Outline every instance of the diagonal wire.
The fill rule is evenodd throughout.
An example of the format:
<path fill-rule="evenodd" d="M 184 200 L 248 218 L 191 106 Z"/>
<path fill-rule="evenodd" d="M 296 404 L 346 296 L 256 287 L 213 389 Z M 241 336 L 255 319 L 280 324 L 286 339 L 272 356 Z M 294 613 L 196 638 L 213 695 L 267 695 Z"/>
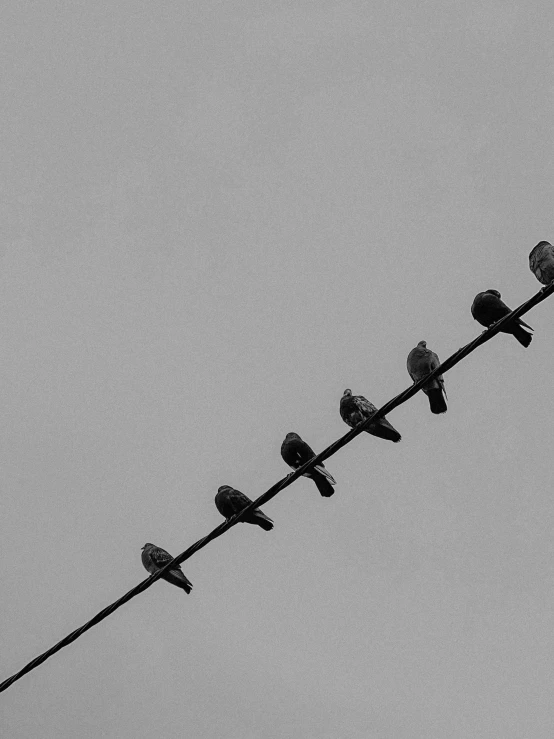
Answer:
<path fill-rule="evenodd" d="M 513 320 L 523 315 L 554 293 L 554 281 L 545 287 L 513 311 L 484 331 L 472 341 L 450 356 L 433 371 L 386 403 L 365 420 L 300 467 L 276 483 L 264 493 L 237 514 L 221 524 L 169 562 L 161 569 L 138 584 L 117 600 L 99 612 L 88 622 L 65 637 L 52 647 L 34 659 L 13 675 L 0 683 L 0 692 L 4 691 L 23 676 L 43 663 L 54 654 L 70 644 L 91 628 L 109 616 L 117 609 L 148 588 L 168 570 L 184 562 L 209 543 L 243 520 L 245 516 L 255 508 L 266 503 L 304 474 L 309 469 L 332 456 L 366 429 L 373 420 L 386 414 L 411 398 L 428 382 L 435 377 L 448 371 L 478 347 L 490 340 Z"/>

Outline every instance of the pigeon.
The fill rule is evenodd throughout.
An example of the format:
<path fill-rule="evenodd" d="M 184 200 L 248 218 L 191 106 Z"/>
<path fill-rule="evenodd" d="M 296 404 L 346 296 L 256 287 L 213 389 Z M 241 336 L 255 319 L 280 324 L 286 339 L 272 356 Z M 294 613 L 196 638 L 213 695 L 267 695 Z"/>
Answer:
<path fill-rule="evenodd" d="M 174 558 L 165 550 L 147 542 L 142 548 L 142 562 L 147 571 L 154 575 L 157 572 Z M 187 594 L 190 593 L 193 586 L 183 573 L 179 565 L 174 565 L 172 568 L 165 572 L 162 578 L 174 585 L 184 590 Z"/>
<path fill-rule="evenodd" d="M 216 506 L 221 515 L 228 519 L 238 513 L 253 502 L 251 499 L 241 492 L 227 485 L 219 486 L 215 499 Z M 259 508 L 254 508 L 241 522 L 255 524 L 267 531 L 271 530 L 274 526 L 273 521 L 262 512 Z"/>
<path fill-rule="evenodd" d="M 407 369 L 410 376 L 415 383 L 439 366 L 440 361 L 436 353 L 427 348 L 426 341 L 420 341 L 416 347 L 410 351 L 407 360 Z M 446 396 L 444 381 L 442 375 L 439 375 L 427 383 L 422 388 L 423 392 L 428 396 L 431 412 L 435 414 L 445 413 L 447 411 Z"/>
<path fill-rule="evenodd" d="M 548 241 L 540 241 L 529 254 L 529 265 L 531 270 L 542 284 L 547 285 L 551 283 L 554 279 L 554 247 Z"/>
<path fill-rule="evenodd" d="M 297 469 L 315 456 L 315 452 L 311 448 L 298 434 L 291 432 L 286 435 L 281 447 L 281 455 L 284 461 L 293 469 Z M 336 481 L 326 469 L 322 461 L 314 467 L 302 475 L 313 480 L 322 496 L 329 497 L 334 493 L 333 486 L 336 485 Z"/>
<path fill-rule="evenodd" d="M 340 414 L 342 418 L 347 424 L 353 428 L 369 417 L 377 408 L 363 396 L 353 396 L 351 389 L 346 389 L 340 401 Z M 372 434 L 381 438 L 397 442 L 401 441 L 401 436 L 387 420 L 384 416 L 372 421 L 372 423 L 364 430 L 368 433 Z"/>
<path fill-rule="evenodd" d="M 491 289 L 480 293 L 476 296 L 471 307 L 471 311 L 475 320 L 485 327 L 489 327 L 511 312 L 510 308 L 502 301 L 500 292 Z M 512 334 L 524 347 L 528 347 L 532 339 L 532 335 L 522 327 L 534 330 L 518 317 L 502 329 L 503 332 Z"/>

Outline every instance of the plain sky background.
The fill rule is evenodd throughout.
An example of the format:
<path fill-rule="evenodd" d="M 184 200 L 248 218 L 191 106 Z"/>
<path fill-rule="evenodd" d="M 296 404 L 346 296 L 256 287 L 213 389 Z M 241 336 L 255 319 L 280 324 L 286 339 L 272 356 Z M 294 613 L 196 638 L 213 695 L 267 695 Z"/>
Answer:
<path fill-rule="evenodd" d="M 502 1 L 182 2 L 10 2 L 2 10 L 0 281 L 2 369 L 1 664 L 3 680 L 146 577 L 139 550 L 149 540 L 177 554 L 221 522 L 212 500 L 223 482 L 255 497 L 288 472 L 278 452 L 286 432 L 297 430 L 317 451 L 346 432 L 337 407 L 346 386 L 380 404 L 411 384 L 405 365 L 408 351 L 423 338 L 443 359 L 480 332 L 469 311 L 475 293 L 494 286 L 512 308 L 541 288 L 528 268 L 528 252 L 541 239 L 554 240 L 552 2 Z M 364 434 L 327 463 L 338 482 L 334 498 L 322 499 L 311 482 L 301 479 L 266 506 L 274 531 L 240 524 L 184 565 L 195 589 L 190 597 L 161 581 L 0 696 L 2 735 L 10 739 L 299 739 L 550 739 L 554 734 L 554 527 L 552 417 L 553 299 L 526 316 L 537 332 L 529 350 L 502 334 L 446 375 L 449 413 L 435 418 L 421 393 L 388 416 L 404 437 L 395 445 Z"/>

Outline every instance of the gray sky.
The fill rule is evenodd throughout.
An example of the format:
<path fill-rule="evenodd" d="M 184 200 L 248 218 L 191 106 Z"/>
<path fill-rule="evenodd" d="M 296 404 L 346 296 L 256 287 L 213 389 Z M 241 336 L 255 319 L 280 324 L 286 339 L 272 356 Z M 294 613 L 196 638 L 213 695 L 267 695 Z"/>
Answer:
<path fill-rule="evenodd" d="M 469 311 L 475 293 L 494 286 L 513 307 L 540 288 L 527 266 L 528 251 L 541 239 L 552 239 L 553 14 L 550 2 L 263 2 L 12 2 L 2 20 L 1 238 L 2 422 L 2 680 L 144 578 L 139 549 L 149 540 L 176 554 L 222 521 L 212 502 L 218 486 L 227 482 L 254 498 L 288 471 L 278 452 L 285 433 L 295 429 L 318 451 L 347 430 L 337 411 L 345 386 L 379 404 L 409 385 L 405 357 L 421 338 L 443 358 L 480 332 Z M 364 434 L 327 463 L 338 482 L 336 496 L 324 501 L 307 479 L 298 482 L 265 507 L 276 524 L 272 533 L 241 524 L 197 555 L 183 568 L 195 587 L 191 597 L 161 581 L 3 694 L 1 726 L 9 739 L 90 738 L 301 739 L 551 739 L 554 732 L 554 505 L 552 501 L 552 299 L 528 314 L 537 335 L 527 351 L 509 336 L 499 336 L 446 375 L 450 412 L 435 418 L 421 395 L 389 415 L 404 437 L 397 446 Z"/>

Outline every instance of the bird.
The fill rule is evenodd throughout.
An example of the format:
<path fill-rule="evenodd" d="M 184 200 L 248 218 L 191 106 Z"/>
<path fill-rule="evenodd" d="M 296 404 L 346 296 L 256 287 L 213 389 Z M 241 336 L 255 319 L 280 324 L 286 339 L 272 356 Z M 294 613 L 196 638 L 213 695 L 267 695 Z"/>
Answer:
<path fill-rule="evenodd" d="M 471 307 L 471 312 L 475 320 L 485 327 L 489 327 L 510 313 L 511 309 L 501 300 L 501 294 L 496 290 L 490 289 L 477 294 Z M 530 326 L 519 318 L 516 318 L 501 329 L 503 332 L 512 334 L 524 347 L 528 347 L 532 339 L 532 335 L 522 327 L 533 330 Z"/>
<path fill-rule="evenodd" d="M 281 447 L 281 455 L 284 461 L 293 469 L 297 469 L 314 457 L 315 453 L 307 443 L 296 433 L 291 432 L 286 435 Z M 303 473 L 303 475 L 313 480 L 317 487 L 320 493 L 324 497 L 331 497 L 334 492 L 333 486 L 336 485 L 336 481 L 327 470 L 322 462 L 320 462 L 311 469 Z"/>
<path fill-rule="evenodd" d="M 554 279 L 554 246 L 546 241 L 540 241 L 532 250 L 529 255 L 529 265 L 531 270 L 542 284 L 547 285 L 551 283 Z"/>
<path fill-rule="evenodd" d="M 215 499 L 216 506 L 221 515 L 228 519 L 238 513 L 253 502 L 253 501 L 240 491 L 228 485 L 219 486 Z M 258 525 L 266 531 L 273 529 L 274 525 L 273 521 L 262 512 L 259 508 L 255 508 L 241 521 L 244 522 Z"/>
<path fill-rule="evenodd" d="M 347 424 L 353 428 L 369 417 L 377 408 L 363 396 L 353 396 L 351 389 L 346 389 L 340 401 L 340 414 L 342 418 Z M 390 440 L 396 443 L 401 440 L 401 436 L 397 430 L 383 416 L 371 422 L 368 427 L 364 429 L 366 432 L 384 439 Z"/>
<path fill-rule="evenodd" d="M 415 383 L 431 372 L 439 366 L 440 362 L 437 354 L 427 348 L 426 341 L 420 341 L 416 347 L 410 351 L 407 360 L 407 369 L 410 376 Z M 439 375 L 433 379 L 422 387 L 423 392 L 428 396 L 431 412 L 435 414 L 445 413 L 447 411 L 446 394 L 443 376 Z"/>
<path fill-rule="evenodd" d="M 169 553 L 163 549 L 158 547 L 151 543 L 146 543 L 142 548 L 141 560 L 146 570 L 152 574 L 154 574 L 164 567 L 169 562 L 174 558 Z M 187 594 L 191 592 L 193 586 L 183 573 L 179 565 L 175 565 L 163 574 L 161 578 L 184 590 Z"/>

